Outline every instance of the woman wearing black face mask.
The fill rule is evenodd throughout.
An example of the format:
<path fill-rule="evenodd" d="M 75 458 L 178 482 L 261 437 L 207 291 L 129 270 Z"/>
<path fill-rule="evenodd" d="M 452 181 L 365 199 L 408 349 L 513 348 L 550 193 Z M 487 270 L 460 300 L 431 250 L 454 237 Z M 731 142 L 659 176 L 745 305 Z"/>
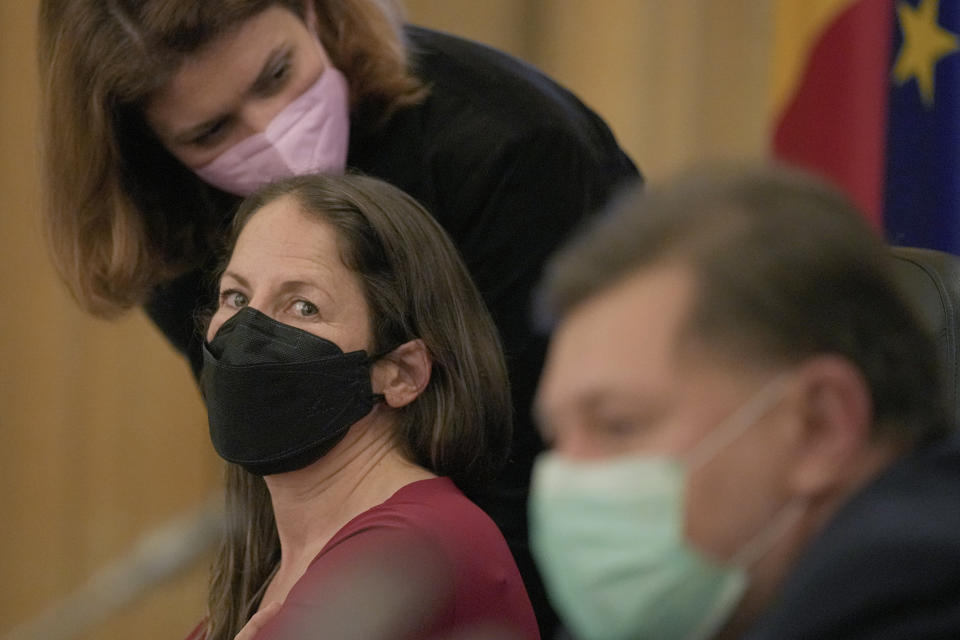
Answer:
<path fill-rule="evenodd" d="M 539 638 L 533 611 L 506 543 L 493 522 L 460 491 L 483 488 L 505 459 L 510 443 L 511 413 L 505 366 L 494 326 L 453 246 L 433 219 L 404 193 L 372 178 L 305 176 L 273 184 L 243 203 L 235 221 L 229 258 L 219 279 L 219 302 L 207 328 L 201 379 L 215 449 L 228 461 L 228 533 L 214 567 L 208 617 L 192 637 L 230 640 L 247 624 L 240 637 L 272 637 L 294 637 L 306 627 L 342 638 L 375 638 L 371 621 L 398 610 L 384 638 L 430 638 L 456 630 L 491 626 L 520 639 Z M 370 583 L 358 583 L 357 568 L 371 568 Z M 402 589 L 388 586 L 402 575 Z"/>
<path fill-rule="evenodd" d="M 224 241 L 224 229 L 239 199 L 273 177 L 354 170 L 389 181 L 420 201 L 452 237 L 496 322 L 507 353 L 517 425 L 510 462 L 482 503 L 508 537 L 546 631 L 553 620 L 526 549 L 525 500 L 530 465 L 541 444 L 528 410 L 544 356 L 545 341 L 529 329 L 529 295 L 547 256 L 590 211 L 600 208 L 616 186 L 638 174 L 604 122 L 571 93 L 531 67 L 489 47 L 403 23 L 394 0 L 40 0 L 40 52 L 45 213 L 54 261 L 77 299 L 88 311 L 107 316 L 139 304 L 198 373 L 202 361 L 201 341 L 192 329 L 193 312 L 212 295 L 203 277 Z"/>

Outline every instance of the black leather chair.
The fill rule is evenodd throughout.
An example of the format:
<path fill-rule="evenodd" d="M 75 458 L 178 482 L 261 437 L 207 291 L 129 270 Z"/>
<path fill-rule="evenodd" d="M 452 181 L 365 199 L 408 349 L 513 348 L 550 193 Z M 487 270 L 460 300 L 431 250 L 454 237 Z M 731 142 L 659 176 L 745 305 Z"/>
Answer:
<path fill-rule="evenodd" d="M 955 423 L 960 425 L 960 256 L 934 250 L 904 247 L 892 247 L 895 275 L 917 307 L 919 313 L 933 331 L 941 354 L 948 400 L 954 409 L 956 418 Z"/>

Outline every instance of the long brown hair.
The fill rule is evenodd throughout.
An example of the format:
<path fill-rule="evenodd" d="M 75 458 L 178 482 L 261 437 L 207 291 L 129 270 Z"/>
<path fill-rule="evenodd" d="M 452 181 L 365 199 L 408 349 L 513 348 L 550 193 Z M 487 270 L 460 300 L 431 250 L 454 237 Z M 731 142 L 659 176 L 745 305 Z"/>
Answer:
<path fill-rule="evenodd" d="M 374 353 L 383 352 L 415 338 L 422 338 L 433 360 L 430 382 L 417 400 L 396 412 L 395 439 L 412 462 L 452 479 L 467 492 L 484 488 L 505 461 L 511 441 L 512 411 L 506 369 L 496 329 L 454 245 L 436 221 L 407 194 L 377 179 L 358 176 L 301 176 L 271 184 L 242 203 L 235 219 L 230 242 L 232 247 L 246 224 L 265 205 L 281 197 L 293 197 L 305 213 L 334 227 L 343 263 L 360 277 L 370 311 Z M 279 546 L 269 495 L 262 479 L 230 464 L 227 485 L 228 531 L 213 570 L 209 603 L 208 640 L 232 639 L 255 611 L 265 585 L 278 560 Z"/>
<path fill-rule="evenodd" d="M 185 60 L 214 39 L 270 6 L 281 5 L 303 18 L 306 6 L 301 0 L 42 0 L 39 13 L 39 64 L 41 79 L 41 142 L 45 228 L 55 266 L 77 301 L 88 311 L 105 317 L 144 302 L 154 286 L 201 264 L 219 245 L 227 215 L 238 200 L 205 184 L 164 149 L 144 121 L 142 110 L 149 97 L 163 86 Z M 334 65 L 344 72 L 350 86 L 354 118 L 376 123 L 396 108 L 419 101 L 425 90 L 408 69 L 398 10 L 389 8 L 389 0 L 315 0 L 319 35 Z"/>

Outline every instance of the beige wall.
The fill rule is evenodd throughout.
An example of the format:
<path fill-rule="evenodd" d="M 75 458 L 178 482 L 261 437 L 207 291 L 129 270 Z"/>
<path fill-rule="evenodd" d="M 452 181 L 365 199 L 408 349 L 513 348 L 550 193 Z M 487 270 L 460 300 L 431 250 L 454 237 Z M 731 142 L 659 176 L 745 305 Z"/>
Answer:
<path fill-rule="evenodd" d="M 78 586 L 105 562 L 120 555 L 141 534 L 196 504 L 218 483 L 220 467 L 210 449 L 200 400 L 186 367 L 137 311 L 112 324 L 82 316 L 52 274 L 38 230 L 36 157 L 35 0 L 0 0 L 0 487 L 0 577 L 0 634 Z M 527 59 L 569 86 L 606 118 L 643 171 L 654 180 L 690 162 L 723 157 L 755 157 L 764 153 L 765 137 L 763 107 L 771 21 L 767 2 L 722 0 L 408 0 L 411 20 L 484 41 Z M 202 612 L 205 572 L 202 562 L 189 573 L 160 588 L 85 638 L 178 638 Z"/>
<path fill-rule="evenodd" d="M 768 0 L 499 0 L 405 0 L 410 19 L 486 42 L 531 62 L 574 91 L 609 122 L 624 147 L 648 177 L 658 179 L 694 162 L 760 157 L 766 150 L 767 125 L 765 111 L 774 1 Z"/>

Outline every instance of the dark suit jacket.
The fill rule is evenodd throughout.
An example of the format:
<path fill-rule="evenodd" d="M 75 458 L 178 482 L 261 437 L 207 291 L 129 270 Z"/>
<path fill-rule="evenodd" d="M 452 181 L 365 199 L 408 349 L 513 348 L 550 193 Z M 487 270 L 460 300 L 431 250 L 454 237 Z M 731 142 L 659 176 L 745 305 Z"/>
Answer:
<path fill-rule="evenodd" d="M 960 638 L 960 433 L 920 449 L 904 457 L 846 504 L 809 546 L 786 581 L 776 602 L 747 636 L 747 640 L 824 639 L 923 640 Z"/>

